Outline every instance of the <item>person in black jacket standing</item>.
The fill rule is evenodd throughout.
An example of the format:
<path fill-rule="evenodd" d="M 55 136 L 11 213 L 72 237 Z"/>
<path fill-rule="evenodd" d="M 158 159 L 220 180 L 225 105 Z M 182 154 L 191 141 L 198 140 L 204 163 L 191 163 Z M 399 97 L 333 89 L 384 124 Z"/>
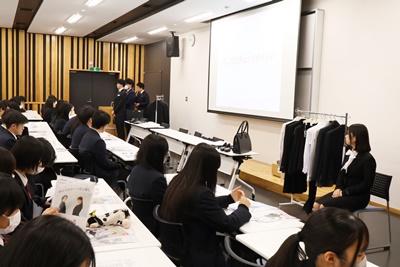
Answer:
<path fill-rule="evenodd" d="M 125 81 L 122 79 L 118 79 L 116 86 L 118 90 L 118 92 L 117 96 L 114 101 L 113 109 L 112 113 L 115 120 L 116 127 L 117 133 L 119 138 L 124 139 L 125 137 L 124 122 L 126 119 L 126 107 L 127 95 L 125 89 L 124 91 Z"/>
<path fill-rule="evenodd" d="M 147 107 L 149 104 L 149 97 L 148 93 L 144 90 L 145 86 L 143 83 L 139 82 L 136 85 L 137 92 L 137 96 L 135 106 L 138 110 L 142 111 L 145 118 L 147 118 Z"/>

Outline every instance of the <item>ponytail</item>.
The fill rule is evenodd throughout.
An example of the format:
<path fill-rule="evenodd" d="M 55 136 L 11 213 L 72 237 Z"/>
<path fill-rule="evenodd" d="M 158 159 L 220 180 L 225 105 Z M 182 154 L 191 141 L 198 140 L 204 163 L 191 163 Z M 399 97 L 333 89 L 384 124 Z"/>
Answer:
<path fill-rule="evenodd" d="M 301 232 L 299 232 L 288 237 L 282 244 L 275 255 L 270 258 L 267 262 L 266 267 L 297 267 L 302 266 L 302 259 L 306 259 L 306 255 L 299 245 L 299 242 L 302 241 L 302 237 Z"/>

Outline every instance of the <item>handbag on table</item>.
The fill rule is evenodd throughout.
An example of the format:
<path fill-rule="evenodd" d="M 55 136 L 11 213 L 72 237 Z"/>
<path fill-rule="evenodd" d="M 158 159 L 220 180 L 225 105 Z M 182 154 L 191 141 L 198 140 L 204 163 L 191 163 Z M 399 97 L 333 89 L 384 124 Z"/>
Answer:
<path fill-rule="evenodd" d="M 251 140 L 249 134 L 249 124 L 247 120 L 244 120 L 240 125 L 235 136 L 234 137 L 232 151 L 235 153 L 240 154 L 244 153 L 249 152 L 252 150 Z"/>

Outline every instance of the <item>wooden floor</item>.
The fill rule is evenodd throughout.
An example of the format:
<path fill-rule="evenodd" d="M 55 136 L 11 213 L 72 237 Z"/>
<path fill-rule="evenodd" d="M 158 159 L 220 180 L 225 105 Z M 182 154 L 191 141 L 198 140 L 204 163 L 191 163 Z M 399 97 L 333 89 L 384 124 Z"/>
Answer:
<path fill-rule="evenodd" d="M 240 166 L 240 178 L 245 181 L 281 195 L 286 196 L 290 198 L 290 194 L 283 193 L 283 179 L 277 177 L 272 174 L 272 165 L 271 165 L 254 160 L 247 160 Z M 332 187 L 325 187 L 317 189 L 317 198 L 318 198 L 334 190 L 334 186 Z M 295 194 L 293 198 L 297 201 L 306 201 L 308 198 L 308 191 L 302 194 Z"/>

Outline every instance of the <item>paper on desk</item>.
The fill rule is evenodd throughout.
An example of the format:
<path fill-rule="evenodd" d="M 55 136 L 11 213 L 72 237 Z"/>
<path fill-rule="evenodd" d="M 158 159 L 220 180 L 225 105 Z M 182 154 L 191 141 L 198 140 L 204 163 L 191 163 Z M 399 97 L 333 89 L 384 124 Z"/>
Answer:
<path fill-rule="evenodd" d="M 136 243 L 137 239 L 133 227 L 126 229 L 122 227 L 116 226 L 104 226 L 106 227 L 94 228 L 86 228 L 86 233 L 89 237 L 93 247 L 105 246 L 109 245 L 127 243 Z"/>
<path fill-rule="evenodd" d="M 279 208 L 269 205 L 259 202 L 251 200 L 250 201 L 251 205 L 249 209 L 249 210 L 251 213 L 256 212 L 260 210 L 275 210 Z M 239 202 L 235 202 L 237 203 L 233 203 L 228 206 L 228 209 L 234 211 L 232 210 L 236 210 L 238 208 Z"/>
<path fill-rule="evenodd" d="M 273 209 L 275 210 L 270 210 L 267 212 L 256 212 L 252 213 L 251 221 L 255 221 L 261 223 L 274 223 L 281 222 L 289 220 L 294 220 L 298 221 L 299 219 L 290 215 L 283 211 L 279 209 Z"/>

